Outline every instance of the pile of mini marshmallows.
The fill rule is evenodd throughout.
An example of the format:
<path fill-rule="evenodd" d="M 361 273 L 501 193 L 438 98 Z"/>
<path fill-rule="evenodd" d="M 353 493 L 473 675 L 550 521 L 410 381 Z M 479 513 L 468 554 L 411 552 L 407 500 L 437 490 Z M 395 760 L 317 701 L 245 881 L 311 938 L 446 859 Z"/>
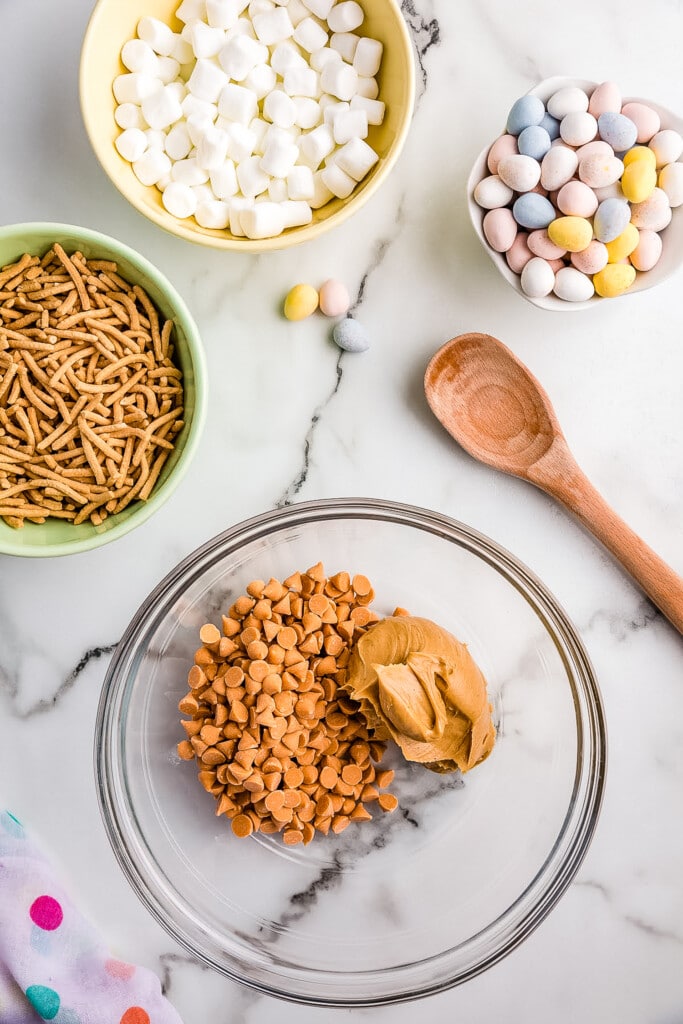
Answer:
<path fill-rule="evenodd" d="M 538 298 L 553 294 L 566 301 L 586 301 L 594 295 L 616 297 L 632 287 L 637 273 L 653 269 L 663 251 L 660 234 L 671 221 L 672 209 L 683 204 L 683 139 L 677 131 L 662 127 L 658 113 L 640 101 L 623 103 L 618 85 L 605 81 L 588 94 L 578 87 L 561 87 L 544 105 L 538 97 L 527 95 L 517 100 L 510 110 L 505 133 L 493 143 L 486 159 L 490 174 L 476 185 L 473 199 L 486 211 L 482 227 L 490 248 L 504 255 L 513 273 L 521 275 L 520 286 L 527 296 Z"/>
<path fill-rule="evenodd" d="M 353 0 L 183 0 L 175 14 L 185 25 L 179 34 L 157 18 L 143 17 L 138 24 L 138 37 L 124 44 L 120 58 L 129 72 L 117 77 L 112 86 L 118 105 L 114 116 L 122 131 L 114 144 L 144 185 L 159 188 L 166 211 L 180 219 L 193 217 L 202 228 L 229 229 L 233 236 L 261 239 L 280 235 L 285 229 L 310 224 L 312 212 L 336 197 L 346 199 L 380 159 L 366 140 L 370 126 L 382 124 L 385 111 L 376 79 L 383 55 L 382 42 L 356 34 L 364 20 L 363 9 Z"/>

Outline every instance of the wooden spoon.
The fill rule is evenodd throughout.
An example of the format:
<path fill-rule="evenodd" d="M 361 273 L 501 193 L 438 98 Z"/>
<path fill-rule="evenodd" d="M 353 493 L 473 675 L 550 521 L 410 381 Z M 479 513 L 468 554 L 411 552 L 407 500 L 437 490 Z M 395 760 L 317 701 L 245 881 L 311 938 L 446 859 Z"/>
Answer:
<path fill-rule="evenodd" d="M 491 335 L 474 333 L 461 335 L 446 344 L 432 357 L 425 375 L 425 393 L 431 409 L 445 428 L 471 456 L 495 468 L 529 481 L 564 504 L 622 564 L 679 632 L 683 633 L 683 581 L 610 507 L 580 469 L 567 444 L 548 396 L 539 383 L 509 349 Z"/>

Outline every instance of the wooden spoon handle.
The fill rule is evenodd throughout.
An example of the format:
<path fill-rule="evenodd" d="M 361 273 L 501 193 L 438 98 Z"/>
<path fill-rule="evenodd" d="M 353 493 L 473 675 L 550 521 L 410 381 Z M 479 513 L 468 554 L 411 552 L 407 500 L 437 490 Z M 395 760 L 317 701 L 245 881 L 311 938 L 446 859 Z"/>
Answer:
<path fill-rule="evenodd" d="M 574 460 L 567 447 L 560 442 L 561 453 L 553 444 L 552 473 L 545 472 L 543 465 L 548 456 L 539 461 L 529 474 L 529 479 L 563 503 L 582 523 L 616 558 L 639 584 L 651 600 L 663 613 L 678 631 L 683 634 L 683 579 L 650 548 L 616 513 L 591 483 Z M 559 463 L 563 470 L 558 474 Z"/>

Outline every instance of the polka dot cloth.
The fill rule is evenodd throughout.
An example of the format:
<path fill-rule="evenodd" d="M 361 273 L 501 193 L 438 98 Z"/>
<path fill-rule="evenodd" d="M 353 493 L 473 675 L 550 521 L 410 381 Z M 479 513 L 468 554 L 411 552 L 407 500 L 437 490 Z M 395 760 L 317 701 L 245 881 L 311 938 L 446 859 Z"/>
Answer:
<path fill-rule="evenodd" d="M 75 908 L 56 878 L 51 866 L 33 843 L 19 820 L 9 812 L 0 810 L 0 1021 L 28 1020 L 28 1015 L 57 1024 L 182 1024 L 176 1012 L 162 994 L 159 980 L 149 971 L 112 957 L 98 934 Z"/>

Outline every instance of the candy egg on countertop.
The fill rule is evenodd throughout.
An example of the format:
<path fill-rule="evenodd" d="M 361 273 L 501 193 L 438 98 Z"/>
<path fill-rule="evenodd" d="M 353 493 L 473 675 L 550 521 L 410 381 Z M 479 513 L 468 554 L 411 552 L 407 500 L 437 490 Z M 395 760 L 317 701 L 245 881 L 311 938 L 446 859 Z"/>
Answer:
<path fill-rule="evenodd" d="M 478 205 L 485 209 L 490 210 L 505 206 L 509 203 L 513 196 L 513 190 L 505 184 L 497 174 L 492 174 L 479 182 L 474 190 L 473 196 Z"/>
<path fill-rule="evenodd" d="M 658 185 L 666 194 L 668 198 L 670 207 L 675 208 L 683 204 L 683 164 L 677 162 L 668 164 L 662 168 L 659 174 L 658 181 Z"/>
<path fill-rule="evenodd" d="M 634 282 L 637 273 L 634 267 L 627 263 L 607 264 L 603 269 L 593 276 L 593 283 L 595 290 L 600 296 L 608 298 L 615 297 L 624 293 Z"/>
<path fill-rule="evenodd" d="M 555 278 L 555 272 L 547 261 L 539 257 L 534 257 L 524 267 L 521 273 L 521 288 L 527 296 L 535 298 L 546 297 L 553 289 Z"/>
<path fill-rule="evenodd" d="M 508 133 L 517 136 L 527 127 L 540 124 L 546 112 L 544 104 L 538 97 L 528 94 L 515 101 L 508 114 L 506 129 Z"/>
<path fill-rule="evenodd" d="M 589 218 L 595 213 L 598 205 L 598 200 L 592 189 L 582 181 L 570 180 L 558 192 L 556 205 L 563 214 Z"/>
<path fill-rule="evenodd" d="M 517 144 L 519 153 L 532 158 L 537 161 L 541 160 L 551 146 L 551 137 L 547 130 L 541 125 L 531 125 L 523 130 L 518 137 Z"/>
<path fill-rule="evenodd" d="M 592 239 L 593 231 L 590 221 L 584 218 L 575 216 L 566 216 L 555 219 L 548 227 L 548 233 L 550 240 L 560 247 L 570 252 L 579 252 L 586 248 Z"/>
<path fill-rule="evenodd" d="M 637 137 L 637 129 L 635 123 L 620 113 L 606 112 L 598 118 L 597 124 L 600 137 L 612 147 L 615 152 L 623 152 L 635 145 Z"/>
<path fill-rule="evenodd" d="M 533 192 L 529 192 L 517 197 L 512 209 L 513 215 L 519 225 L 530 230 L 545 228 L 550 224 L 555 217 L 555 210 L 551 202 L 546 198 Z"/>
<path fill-rule="evenodd" d="M 665 129 L 658 132 L 649 142 L 649 148 L 654 152 L 656 159 L 656 166 L 658 169 L 667 164 L 677 161 L 683 153 L 683 139 L 679 133 L 672 129 Z"/>
<path fill-rule="evenodd" d="M 491 248 L 500 253 L 506 252 L 514 243 L 517 233 L 517 224 L 510 209 L 506 207 L 488 211 L 483 219 L 483 230 L 486 238 Z"/>
<path fill-rule="evenodd" d="M 540 180 L 543 187 L 549 191 L 553 191 L 560 188 L 572 178 L 578 166 L 578 159 L 575 151 L 563 144 L 553 145 L 541 162 L 541 176 Z"/>
<path fill-rule="evenodd" d="M 594 140 L 598 132 L 598 123 L 594 117 L 586 111 L 575 111 L 567 114 L 560 123 L 560 134 L 562 139 L 566 144 L 576 147 L 580 147 Z"/>
<path fill-rule="evenodd" d="M 639 239 L 638 244 L 630 256 L 630 260 L 635 269 L 642 272 L 646 272 L 652 269 L 656 264 L 661 256 L 663 245 L 661 236 L 657 233 L 648 229 L 641 229 L 639 232 Z"/>
<path fill-rule="evenodd" d="M 667 194 L 663 189 L 656 187 L 649 198 L 641 203 L 632 205 L 630 219 L 637 228 L 645 228 L 655 231 L 660 231 L 667 227 L 671 220 L 672 214 Z"/>
<path fill-rule="evenodd" d="M 368 350 L 370 346 L 370 340 L 364 327 L 357 321 L 349 317 L 347 317 L 336 324 L 333 331 L 333 339 L 336 345 L 345 351 L 359 353 Z"/>
<path fill-rule="evenodd" d="M 606 243 L 618 237 L 622 232 L 631 219 L 631 210 L 628 203 L 624 200 L 611 198 L 601 202 L 595 214 L 593 224 L 593 233 L 598 240 Z"/>
<path fill-rule="evenodd" d="M 499 161 L 505 156 L 513 155 L 518 153 L 518 149 L 517 138 L 510 134 L 503 134 L 496 139 L 489 150 L 487 158 L 487 165 L 491 174 L 497 174 L 498 166 Z"/>
<path fill-rule="evenodd" d="M 528 237 L 528 246 L 531 252 L 535 255 L 549 261 L 562 258 L 566 253 L 566 249 L 555 244 L 550 238 L 547 229 L 532 231 Z"/>
<path fill-rule="evenodd" d="M 548 100 L 546 105 L 548 113 L 553 117 L 561 121 L 569 114 L 587 112 L 589 108 L 589 98 L 583 90 L 577 87 L 568 86 L 558 90 Z"/>
<path fill-rule="evenodd" d="M 610 81 L 606 81 L 597 86 L 593 92 L 590 98 L 588 109 L 593 116 L 597 118 L 602 114 L 607 112 L 620 113 L 622 104 L 621 90 L 615 82 Z"/>
<path fill-rule="evenodd" d="M 636 102 L 628 102 L 622 108 L 621 113 L 635 124 L 637 131 L 637 136 L 636 141 L 641 144 L 649 142 L 652 137 L 660 130 L 661 123 L 660 118 L 656 111 L 650 107 L 642 103 Z"/>
<path fill-rule="evenodd" d="M 613 155 L 605 156 L 599 153 L 593 153 L 583 157 L 579 162 L 578 173 L 580 180 L 591 188 L 603 188 L 619 181 L 624 171 L 623 161 Z"/>
<path fill-rule="evenodd" d="M 571 263 L 578 270 L 585 274 L 592 275 L 600 271 L 607 265 L 608 259 L 608 253 L 607 246 L 594 238 L 585 249 L 571 254 Z"/>
<path fill-rule="evenodd" d="M 505 157 L 501 159 L 498 165 L 498 176 L 507 186 L 517 192 L 527 192 L 533 189 L 538 183 L 540 179 L 541 169 L 538 161 L 529 156 L 519 154 Z"/>
<path fill-rule="evenodd" d="M 643 159 L 632 161 L 625 169 L 621 181 L 621 187 L 625 198 L 630 202 L 635 204 L 643 202 L 651 196 L 657 184 L 657 172 L 650 162 Z"/>
<path fill-rule="evenodd" d="M 525 265 L 533 258 L 533 254 L 528 245 L 528 236 L 524 231 L 519 231 L 516 236 L 511 247 L 505 253 L 506 260 L 511 270 L 516 274 L 520 274 Z"/>
<path fill-rule="evenodd" d="M 287 319 L 293 321 L 302 320 L 313 314 L 318 307 L 319 300 L 318 290 L 307 284 L 298 284 L 291 289 L 286 297 L 284 305 L 284 314 Z"/>
<path fill-rule="evenodd" d="M 342 316 L 348 312 L 350 305 L 350 298 L 348 290 L 344 283 L 335 279 L 329 279 L 322 284 L 319 293 L 319 303 L 321 312 L 326 316 L 331 317 Z"/>
<path fill-rule="evenodd" d="M 595 290 L 591 278 L 574 267 L 564 267 L 556 272 L 553 291 L 559 298 L 573 302 L 589 300 L 593 295 Z"/>

